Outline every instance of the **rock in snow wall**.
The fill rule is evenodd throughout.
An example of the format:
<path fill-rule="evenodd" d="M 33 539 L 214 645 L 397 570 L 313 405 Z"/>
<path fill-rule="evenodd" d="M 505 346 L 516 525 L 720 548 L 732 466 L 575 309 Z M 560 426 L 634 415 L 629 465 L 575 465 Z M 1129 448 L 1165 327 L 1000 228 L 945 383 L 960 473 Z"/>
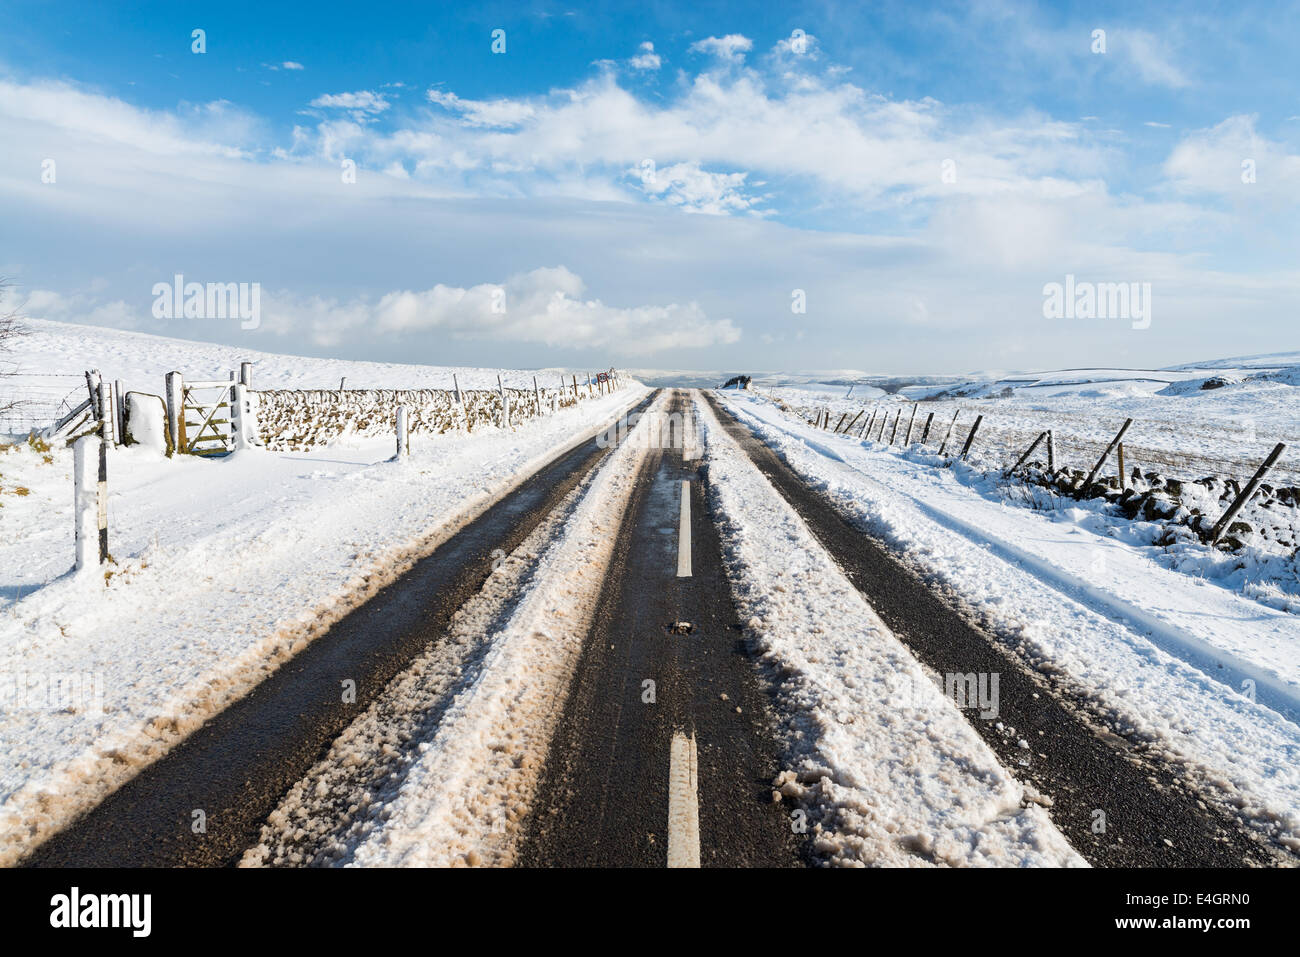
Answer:
<path fill-rule="evenodd" d="M 496 390 L 461 390 L 462 404 L 457 404 L 454 391 L 447 390 L 272 390 L 256 392 L 259 438 L 271 450 L 301 450 L 331 443 L 347 435 L 371 437 L 394 434 L 397 406 L 406 405 L 410 434 L 437 434 L 464 428 L 469 431 L 501 427 L 502 399 Z M 532 389 L 505 389 L 512 425 L 550 411 L 555 397 L 559 408 L 576 403 L 572 390 L 543 389 L 540 393 L 540 411 Z M 585 384 L 579 388 L 579 399 L 586 398 Z"/>

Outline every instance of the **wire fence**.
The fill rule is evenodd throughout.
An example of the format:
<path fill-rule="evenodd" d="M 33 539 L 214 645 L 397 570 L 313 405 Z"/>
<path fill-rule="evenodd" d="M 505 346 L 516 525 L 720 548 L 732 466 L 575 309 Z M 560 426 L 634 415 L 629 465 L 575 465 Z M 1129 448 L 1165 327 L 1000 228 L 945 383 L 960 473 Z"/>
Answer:
<path fill-rule="evenodd" d="M 24 435 L 34 430 L 41 430 L 53 424 L 88 397 L 85 374 L 31 373 L 15 373 L 0 376 L 0 435 Z"/>
<path fill-rule="evenodd" d="M 1051 430 L 1054 437 L 1057 467 L 1090 470 L 1125 419 L 1121 413 L 1105 419 L 1094 411 L 1083 412 L 1015 406 L 973 400 L 965 402 L 919 401 L 911 441 L 919 442 L 928 416 L 935 414 L 926 444 L 936 450 L 955 413 L 959 415 L 946 449 L 960 451 L 978 415 L 983 417 L 973 448 L 982 457 L 1001 455 L 1009 467 L 1042 431 Z M 1135 410 L 1133 425 L 1123 440 L 1126 467 L 1186 480 L 1214 476 L 1244 481 L 1251 476 L 1279 440 L 1300 453 L 1299 436 L 1272 427 L 1275 423 L 1257 423 L 1245 415 L 1236 423 L 1144 418 Z M 914 403 L 894 400 L 866 401 L 859 406 L 865 412 L 849 427 L 859 409 L 852 409 L 843 421 L 844 429 L 856 437 L 876 413 L 869 437 L 890 443 L 895 417 L 902 418 L 893 444 L 905 443 Z M 1269 480 L 1272 485 L 1300 487 L 1300 461 L 1285 454 L 1272 470 Z M 834 430 L 844 412 L 844 403 L 824 403 L 792 404 L 793 410 L 806 420 L 815 421 L 819 413 L 831 411 L 828 426 Z"/>

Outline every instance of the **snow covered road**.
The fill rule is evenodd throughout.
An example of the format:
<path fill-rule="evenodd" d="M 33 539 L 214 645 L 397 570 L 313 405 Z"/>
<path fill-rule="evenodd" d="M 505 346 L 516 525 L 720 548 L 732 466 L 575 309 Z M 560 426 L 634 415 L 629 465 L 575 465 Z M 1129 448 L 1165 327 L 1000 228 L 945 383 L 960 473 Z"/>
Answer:
<path fill-rule="evenodd" d="M 561 437 L 561 415 L 503 451 L 493 435 L 434 452 L 458 463 L 499 455 L 496 489 L 468 489 L 442 461 L 359 465 L 316 505 L 359 523 L 385 515 L 388 541 L 406 540 L 338 601 L 322 603 L 271 650 L 243 641 L 240 656 L 193 660 L 193 643 L 133 637 L 118 672 L 140 672 L 144 661 L 197 669 L 204 694 L 161 706 L 140 680 L 137 706 L 85 719 L 34 713 L 25 719 L 64 730 L 63 739 L 24 739 L 12 714 L 3 728 L 16 748 L 68 754 L 65 761 L 12 766 L 27 777 L 4 805 L 10 862 L 280 866 L 728 866 L 821 864 L 868 866 L 1266 865 L 1291 861 L 1298 728 L 1277 704 L 1290 688 L 1286 642 L 1253 641 L 1248 616 L 1228 640 L 1201 649 L 1156 608 L 1129 608 L 1129 570 L 1072 581 L 1069 562 L 1047 566 L 1057 528 L 922 471 L 934 467 L 812 429 L 748 395 L 640 391 L 585 404 L 567 424 L 569 450 L 547 456 L 540 443 Z M 207 596 L 239 595 L 231 611 L 300 601 L 302 549 L 258 550 L 225 578 L 204 577 Z M 170 622 L 184 636 L 191 611 L 153 598 L 167 583 L 141 568 L 83 612 L 86 632 Z M 67 600 L 85 581 L 57 581 L 18 603 L 13 636 L 79 620 Z M 594 438 L 590 415 L 617 415 L 636 401 L 653 412 L 625 423 L 615 447 Z M 1213 669 L 1221 659 L 1262 679 L 1259 702 L 1233 692 Z M 411 538 L 417 520 L 395 507 L 410 496 L 441 505 L 439 528 Z M 5 645 L 13 655 L 88 646 L 50 639 Z M 246 463 L 244 477 L 284 467 L 263 457 Z M 290 587 L 284 597 L 257 590 L 276 581 Z M 1036 620 L 1009 621 L 1012 608 Z"/>

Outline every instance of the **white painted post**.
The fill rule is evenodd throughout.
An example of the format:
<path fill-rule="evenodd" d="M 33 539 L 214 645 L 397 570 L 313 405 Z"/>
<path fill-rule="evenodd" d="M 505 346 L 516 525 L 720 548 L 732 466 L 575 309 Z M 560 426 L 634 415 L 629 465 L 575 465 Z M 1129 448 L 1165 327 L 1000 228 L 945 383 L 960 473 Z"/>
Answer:
<path fill-rule="evenodd" d="M 453 384 L 456 404 L 463 405 L 463 401 L 461 392 L 459 388 L 457 376 L 453 372 Z"/>
<path fill-rule="evenodd" d="M 395 430 L 396 434 L 396 453 L 395 458 L 401 459 L 409 456 L 409 440 L 407 416 L 407 407 L 403 405 L 398 405 L 396 412 Z"/>
<path fill-rule="evenodd" d="M 240 383 L 248 389 L 252 389 L 252 362 L 246 361 L 241 361 L 240 366 Z"/>
<path fill-rule="evenodd" d="M 256 445 L 258 428 L 254 403 L 250 388 L 241 381 L 233 387 L 234 396 L 231 404 L 232 420 L 232 436 L 235 449 L 239 450 L 252 448 Z"/>
<path fill-rule="evenodd" d="M 542 410 L 540 399 L 540 393 L 536 376 L 533 376 L 536 411 L 536 415 L 540 417 Z"/>
<path fill-rule="evenodd" d="M 498 386 L 502 409 L 502 428 L 510 428 L 510 414 L 508 397 L 504 389 L 500 375 L 498 375 Z"/>
<path fill-rule="evenodd" d="M 74 443 L 74 491 L 75 569 L 82 570 L 102 561 L 100 545 L 100 515 L 107 516 L 101 499 L 106 492 L 106 483 L 100 483 L 100 461 L 103 444 L 101 439 L 93 435 L 85 435 Z M 105 542 L 106 547 L 106 524 L 105 520 Z"/>

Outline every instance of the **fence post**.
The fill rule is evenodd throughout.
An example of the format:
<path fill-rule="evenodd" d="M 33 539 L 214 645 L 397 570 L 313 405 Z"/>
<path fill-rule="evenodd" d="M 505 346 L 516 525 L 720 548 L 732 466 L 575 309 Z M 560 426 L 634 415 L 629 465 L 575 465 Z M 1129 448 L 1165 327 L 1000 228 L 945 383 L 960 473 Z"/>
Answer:
<path fill-rule="evenodd" d="M 106 447 L 103 439 L 94 435 L 85 435 L 74 443 L 74 487 L 75 569 L 82 570 L 95 563 L 102 564 L 107 560 L 108 552 L 106 499 L 107 468 Z"/>
<path fill-rule="evenodd" d="M 115 405 L 111 386 L 100 378 L 98 385 L 98 392 L 99 396 L 98 405 L 101 413 L 99 433 L 102 439 L 107 443 L 116 444 L 114 424 L 115 420 Z"/>
<path fill-rule="evenodd" d="M 1055 472 L 1055 455 L 1054 434 L 1054 430 L 1047 430 L 1047 450 L 1049 471 Z"/>
<path fill-rule="evenodd" d="M 836 428 L 832 431 L 837 434 L 844 422 L 845 418 L 847 418 L 847 412 L 842 414 L 840 421 L 838 420 Z"/>
<path fill-rule="evenodd" d="M 1111 452 L 1122 440 L 1127 430 L 1133 422 L 1132 418 L 1127 418 L 1119 431 L 1106 448 L 1081 487 L 1082 490 L 1090 486 Z"/>
<path fill-rule="evenodd" d="M 337 391 L 344 391 L 346 384 L 346 376 L 342 376 L 340 380 L 340 384 Z"/>
<path fill-rule="evenodd" d="M 536 376 L 533 377 L 534 385 L 534 391 L 536 410 L 536 415 L 540 417 L 542 413 L 542 410 L 540 398 L 540 393 Z"/>
<path fill-rule="evenodd" d="M 258 424 L 250 389 L 245 383 L 239 382 L 233 388 L 234 397 L 232 403 L 232 438 L 236 450 L 253 448 L 257 444 Z"/>
<path fill-rule="evenodd" d="M 1217 544 L 1231 522 L 1254 494 L 1263 479 L 1279 458 L 1286 447 L 1284 443 L 1278 443 L 1256 472 L 1250 481 L 1212 528 L 1210 539 L 1210 545 Z"/>
<path fill-rule="evenodd" d="M 964 461 L 970 449 L 975 436 L 982 421 L 983 415 L 979 414 L 968 435 L 961 454 L 961 457 Z"/>
<path fill-rule="evenodd" d="M 1047 437 L 1049 433 L 1045 431 L 1040 433 L 1026 450 L 1011 468 L 1007 470 L 1006 474 L 1014 473 L 1028 458 L 1043 439 Z"/>
<path fill-rule="evenodd" d="M 407 407 L 403 405 L 397 405 L 395 420 L 396 448 L 395 459 L 403 459 L 409 455 L 409 437 L 407 415 Z"/>
<path fill-rule="evenodd" d="M 510 428 L 510 414 L 508 398 L 501 379 L 500 375 L 498 375 L 498 385 L 502 408 L 502 428 Z"/>
<path fill-rule="evenodd" d="M 182 373 L 173 371 L 165 375 L 165 397 L 169 443 L 174 454 L 183 452 L 185 443 L 183 403 L 184 390 Z"/>
<path fill-rule="evenodd" d="M 850 434 L 852 428 L 865 413 L 865 408 L 856 413 L 857 414 L 848 424 L 843 430 L 846 435 Z"/>
<path fill-rule="evenodd" d="M 121 380 L 115 380 L 113 386 L 114 432 L 117 444 L 123 444 L 125 440 L 124 424 L 125 420 L 125 393 L 123 389 Z"/>
<path fill-rule="evenodd" d="M 922 437 L 920 441 L 923 447 L 927 439 L 935 413 L 933 411 L 928 414 L 925 424 Z"/>
<path fill-rule="evenodd" d="M 248 389 L 252 389 L 252 371 L 253 363 L 249 361 L 241 361 L 240 366 L 240 376 L 238 381 Z"/>
<path fill-rule="evenodd" d="M 960 412 L 960 407 L 954 413 L 953 418 L 941 443 L 938 454 L 943 455 L 947 443 L 951 435 Z"/>
<path fill-rule="evenodd" d="M 904 443 L 905 447 L 910 446 L 912 433 L 917 411 L 919 407 L 919 403 L 915 403 L 911 417 L 909 419 L 909 424 Z"/>
<path fill-rule="evenodd" d="M 99 388 L 101 377 L 99 370 L 88 370 L 85 374 L 91 405 L 92 415 L 96 421 L 101 421 L 103 417 L 103 410 L 100 404 Z"/>
<path fill-rule="evenodd" d="M 1124 444 L 1120 442 L 1117 448 L 1119 485 L 1121 492 L 1126 491 L 1127 487 L 1127 480 L 1125 472 L 1125 465 Z"/>
<path fill-rule="evenodd" d="M 894 424 L 891 433 L 890 446 L 892 447 L 896 438 L 899 424 L 901 417 L 901 406 L 897 411 Z"/>

